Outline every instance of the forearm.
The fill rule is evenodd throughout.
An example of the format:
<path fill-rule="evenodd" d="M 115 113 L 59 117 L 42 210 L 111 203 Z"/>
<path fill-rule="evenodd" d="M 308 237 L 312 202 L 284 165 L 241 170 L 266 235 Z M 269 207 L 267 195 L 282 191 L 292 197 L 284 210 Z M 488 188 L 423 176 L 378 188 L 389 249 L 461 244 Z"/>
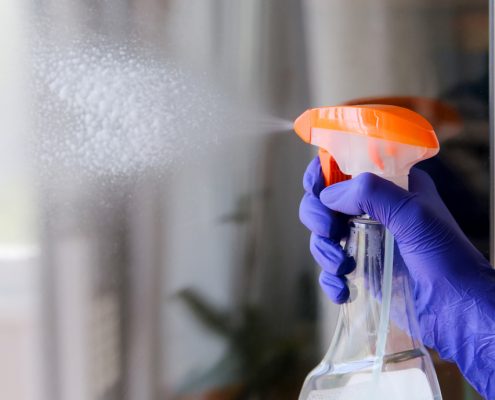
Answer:
<path fill-rule="evenodd" d="M 423 340 L 427 346 L 435 348 L 443 359 L 454 361 L 468 381 L 472 384 L 475 389 L 487 399 L 495 399 L 495 270 L 486 268 L 480 271 L 479 278 L 475 283 L 468 284 L 463 288 L 449 282 L 448 277 L 444 283 L 448 288 L 442 292 L 443 301 L 433 301 L 421 316 L 421 325 L 423 332 Z"/>

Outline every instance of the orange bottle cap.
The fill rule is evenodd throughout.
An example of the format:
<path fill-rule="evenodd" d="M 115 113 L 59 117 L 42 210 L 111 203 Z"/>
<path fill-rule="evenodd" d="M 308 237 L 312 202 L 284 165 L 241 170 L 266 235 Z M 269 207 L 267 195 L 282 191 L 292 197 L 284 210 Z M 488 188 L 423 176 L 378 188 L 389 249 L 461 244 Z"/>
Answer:
<path fill-rule="evenodd" d="M 325 107 L 310 109 L 297 118 L 294 125 L 294 131 L 306 142 L 311 143 L 311 128 L 319 128 L 363 135 L 400 143 L 429 148 L 438 148 L 439 144 L 433 128 L 427 120 L 417 113 L 405 108 L 389 105 L 380 105 L 375 104 L 371 105 L 342 106 Z"/>
<path fill-rule="evenodd" d="M 432 126 L 424 117 L 408 109 L 391 105 L 361 105 L 325 107 L 307 110 L 294 122 L 294 130 L 304 141 L 321 147 L 319 154 L 326 185 L 332 184 L 363 172 L 371 172 L 395 182 L 404 182 L 407 187 L 407 176 L 412 165 L 437 153 L 439 148 L 439 144 Z"/>

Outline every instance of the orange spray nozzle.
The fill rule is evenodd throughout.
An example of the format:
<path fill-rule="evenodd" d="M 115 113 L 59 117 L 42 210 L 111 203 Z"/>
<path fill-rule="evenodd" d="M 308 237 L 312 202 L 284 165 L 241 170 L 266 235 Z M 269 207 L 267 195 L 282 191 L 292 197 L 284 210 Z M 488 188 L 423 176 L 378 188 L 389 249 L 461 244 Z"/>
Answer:
<path fill-rule="evenodd" d="M 307 143 L 311 143 L 311 127 L 312 129 L 311 117 L 312 115 L 311 110 L 307 110 L 296 119 L 294 123 L 294 130 L 303 141 Z"/>
<path fill-rule="evenodd" d="M 295 120 L 294 129 L 301 139 L 320 148 L 319 154 L 326 185 L 330 185 L 363 172 L 372 172 L 403 186 L 407 186 L 407 178 L 410 168 L 416 163 L 437 154 L 439 146 L 434 130 L 427 120 L 413 111 L 398 106 L 376 105 L 363 105 L 324 107 L 307 110 Z"/>

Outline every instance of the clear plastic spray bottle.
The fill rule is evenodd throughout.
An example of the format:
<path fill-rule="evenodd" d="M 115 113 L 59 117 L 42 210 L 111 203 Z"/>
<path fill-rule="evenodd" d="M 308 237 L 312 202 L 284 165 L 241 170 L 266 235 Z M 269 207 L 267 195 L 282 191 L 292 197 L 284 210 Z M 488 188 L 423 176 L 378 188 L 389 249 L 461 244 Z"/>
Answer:
<path fill-rule="evenodd" d="M 345 245 L 346 252 L 356 260 L 356 269 L 348 277 L 350 300 L 342 305 L 335 333 L 329 349 L 320 364 L 306 377 L 298 400 L 441 400 L 441 394 L 432 361 L 422 343 L 414 307 L 410 278 L 391 233 L 382 225 L 366 216 L 351 218 L 349 235 Z M 371 172 L 391 181 L 407 190 L 409 170 L 415 163 L 435 155 L 440 148 L 431 124 L 418 114 L 400 107 L 383 105 L 348 106 L 326 107 L 308 110 L 297 119 L 294 126 L 295 131 L 304 141 L 321 147 L 319 153 L 326 186 L 365 172 Z"/>

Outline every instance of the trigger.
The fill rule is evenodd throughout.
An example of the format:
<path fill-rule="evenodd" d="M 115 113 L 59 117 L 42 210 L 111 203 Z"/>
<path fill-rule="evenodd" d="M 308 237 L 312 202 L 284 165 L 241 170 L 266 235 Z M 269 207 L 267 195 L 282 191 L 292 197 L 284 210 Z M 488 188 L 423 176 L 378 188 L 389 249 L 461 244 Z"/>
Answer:
<path fill-rule="evenodd" d="M 325 149 L 321 148 L 319 150 L 319 155 L 320 161 L 326 187 L 332 184 L 347 180 L 351 178 L 351 176 L 344 174 L 340 169 L 337 163 L 333 157 Z"/>

